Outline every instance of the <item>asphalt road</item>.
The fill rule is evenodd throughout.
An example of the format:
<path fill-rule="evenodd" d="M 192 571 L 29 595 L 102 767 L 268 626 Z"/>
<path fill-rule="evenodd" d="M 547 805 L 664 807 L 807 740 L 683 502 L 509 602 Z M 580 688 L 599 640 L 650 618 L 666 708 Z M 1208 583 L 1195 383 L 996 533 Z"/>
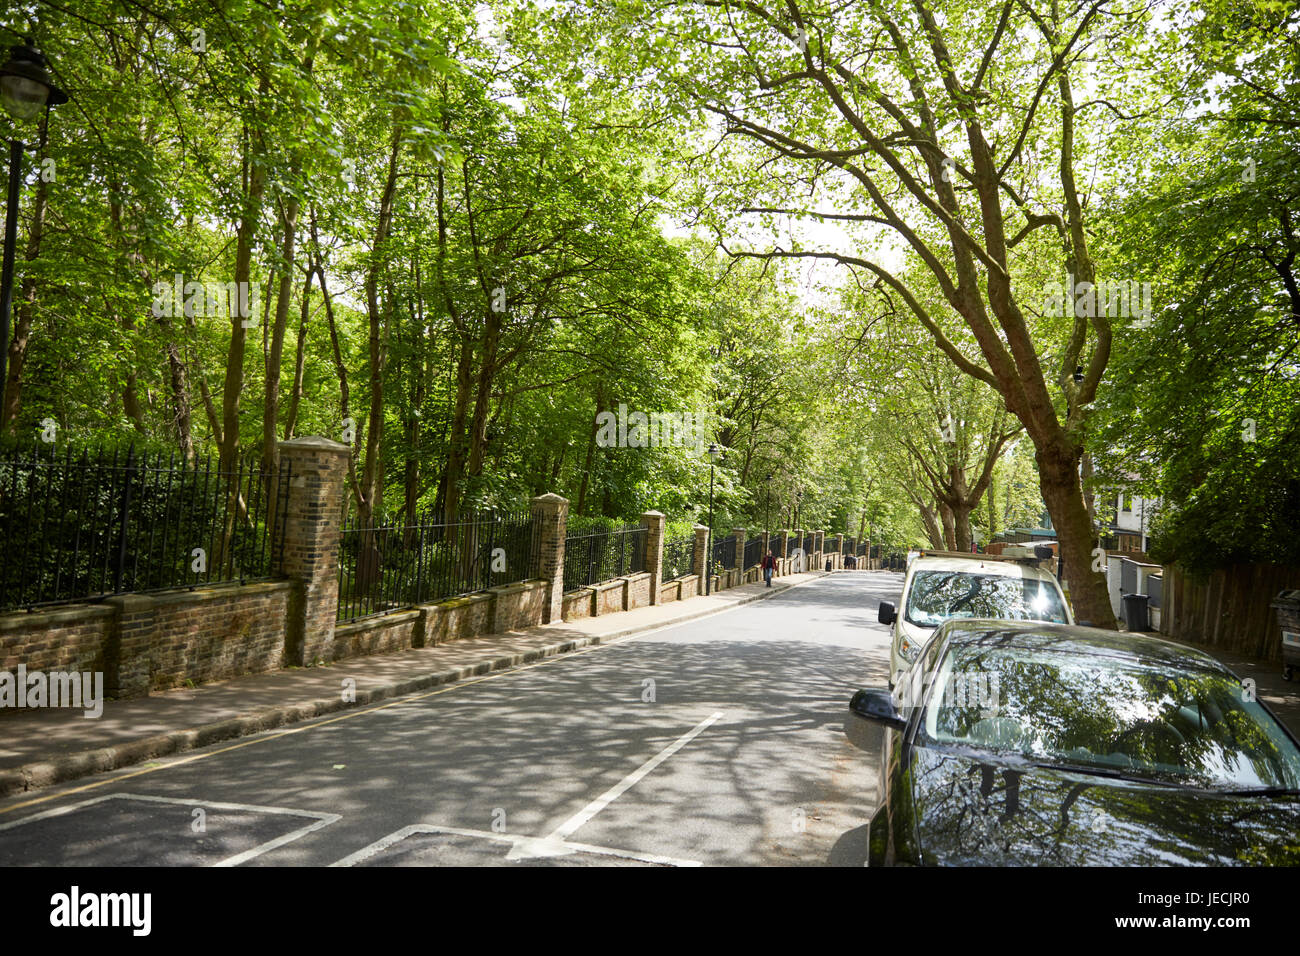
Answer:
<path fill-rule="evenodd" d="M 898 599 L 901 573 L 838 573 L 721 614 L 515 669 L 85 781 L 48 794 L 0 802 L 0 865 L 780 865 L 861 865 L 875 786 L 876 756 L 854 747 L 842 733 L 848 700 L 858 687 L 885 684 L 888 667 L 887 629 L 874 622 L 877 602 Z"/>

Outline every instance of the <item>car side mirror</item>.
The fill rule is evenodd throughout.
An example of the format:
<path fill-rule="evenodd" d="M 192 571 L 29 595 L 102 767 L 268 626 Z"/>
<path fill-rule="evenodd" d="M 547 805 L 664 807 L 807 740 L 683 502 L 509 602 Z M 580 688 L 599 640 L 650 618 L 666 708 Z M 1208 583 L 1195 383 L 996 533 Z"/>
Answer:
<path fill-rule="evenodd" d="M 887 625 L 891 624 L 897 619 L 897 612 L 894 604 L 887 602 L 883 602 L 879 605 L 878 612 L 878 622 Z"/>
<path fill-rule="evenodd" d="M 861 689 L 851 698 L 850 711 L 858 717 L 888 727 L 901 730 L 905 728 L 908 721 L 896 710 L 891 692 L 878 689 Z"/>

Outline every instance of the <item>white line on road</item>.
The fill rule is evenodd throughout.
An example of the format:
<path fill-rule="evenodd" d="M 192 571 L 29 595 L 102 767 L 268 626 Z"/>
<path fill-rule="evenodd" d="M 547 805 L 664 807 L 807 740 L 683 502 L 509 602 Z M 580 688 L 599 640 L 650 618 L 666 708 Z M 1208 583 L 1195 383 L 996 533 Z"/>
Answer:
<path fill-rule="evenodd" d="M 724 716 L 724 712 L 716 712 L 653 756 L 546 836 L 540 838 L 492 833 L 484 831 L 416 824 L 398 830 L 332 864 L 333 867 L 350 867 L 371 858 L 413 835 L 424 833 L 451 834 L 508 843 L 512 845 L 505 859 L 512 861 L 541 857 L 564 856 L 578 851 L 636 860 L 649 863 L 676 866 L 700 866 L 698 861 L 569 842 L 567 838 L 688 743 Z"/>
<path fill-rule="evenodd" d="M 111 800 L 123 800 L 162 804 L 199 807 L 205 810 L 219 810 L 260 814 L 273 814 L 306 817 L 315 822 L 213 864 L 214 867 L 232 867 L 248 861 L 341 819 L 340 815 L 336 814 L 267 806 L 166 797 L 150 795 L 121 793 L 101 796 L 63 807 L 42 812 L 0 825 L 0 832 L 40 820 L 61 816 Z"/>
<path fill-rule="evenodd" d="M 414 835 L 426 834 L 460 836 L 502 843 L 537 842 L 537 838 L 522 837 L 486 831 L 450 827 L 416 824 L 398 830 L 330 865 L 332 867 L 351 867 L 371 858 Z M 525 854 L 525 858 L 532 856 L 556 856 L 580 852 L 633 860 L 650 864 L 680 867 L 697 867 L 701 865 L 698 861 L 570 842 L 558 845 L 558 852 L 542 854 Z M 517 859 L 508 855 L 507 859 Z"/>
<path fill-rule="evenodd" d="M 716 712 L 648 760 L 618 783 L 566 821 L 545 837 L 545 841 L 564 841 L 597 814 L 724 715 L 724 712 Z"/>

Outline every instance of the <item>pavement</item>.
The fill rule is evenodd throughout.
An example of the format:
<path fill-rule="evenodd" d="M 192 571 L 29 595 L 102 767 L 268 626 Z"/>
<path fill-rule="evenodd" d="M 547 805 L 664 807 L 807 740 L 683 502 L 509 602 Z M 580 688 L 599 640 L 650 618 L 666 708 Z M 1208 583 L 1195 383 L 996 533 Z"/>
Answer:
<path fill-rule="evenodd" d="M 704 617 L 776 595 L 827 574 L 819 571 L 775 578 L 770 589 L 761 583 L 743 585 L 705 596 L 603 616 L 454 641 L 432 647 L 348 659 L 321 666 L 288 669 L 158 693 L 145 698 L 105 702 L 102 716 L 88 720 L 79 709 L 47 709 L 0 712 L 0 798 L 113 770 L 391 698 L 517 666 L 652 629 Z"/>

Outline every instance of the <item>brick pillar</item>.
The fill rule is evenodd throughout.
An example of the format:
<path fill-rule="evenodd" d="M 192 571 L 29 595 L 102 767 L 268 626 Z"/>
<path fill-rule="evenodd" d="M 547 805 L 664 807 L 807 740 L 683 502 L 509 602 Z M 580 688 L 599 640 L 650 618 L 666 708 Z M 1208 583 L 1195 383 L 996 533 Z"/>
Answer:
<path fill-rule="evenodd" d="M 565 541 L 567 528 L 568 500 L 551 492 L 531 499 L 531 510 L 533 518 L 533 553 L 537 562 L 537 576 L 547 582 L 547 593 L 543 611 L 543 624 L 562 620 L 564 585 L 563 581 Z"/>
<path fill-rule="evenodd" d="M 709 537 L 709 529 L 705 526 L 697 524 L 694 527 L 695 538 L 694 547 L 694 563 L 698 578 L 697 594 L 701 595 L 705 593 L 707 577 L 709 572 L 708 557 L 710 544 Z"/>
<path fill-rule="evenodd" d="M 653 606 L 659 604 L 663 558 L 663 550 L 666 521 L 666 515 L 654 510 L 645 512 L 641 516 L 641 523 L 646 529 L 645 554 L 645 569 L 650 573 L 649 602 Z"/>
<path fill-rule="evenodd" d="M 281 457 L 291 468 L 286 517 L 282 537 L 282 573 L 292 582 L 286 626 L 285 663 L 304 667 L 316 661 L 331 661 L 338 602 L 340 530 L 344 507 L 345 477 L 349 452 L 348 446 L 322 437 L 309 436 L 278 442 Z"/>
<path fill-rule="evenodd" d="M 825 534 L 824 530 L 814 531 L 814 551 L 817 557 L 817 564 L 814 570 L 820 570 L 824 568 L 825 558 Z"/>
<path fill-rule="evenodd" d="M 836 569 L 843 569 L 843 563 L 844 543 L 845 535 L 841 533 L 835 537 L 834 541 L 835 565 Z"/>
<path fill-rule="evenodd" d="M 106 597 L 103 604 L 114 607 L 117 613 L 105 647 L 105 693 L 119 699 L 147 696 L 150 690 L 150 673 L 153 645 L 157 637 L 154 600 L 150 596 L 135 594 L 124 594 Z"/>
<path fill-rule="evenodd" d="M 732 532 L 737 541 L 736 550 L 736 568 L 743 573 L 745 569 L 745 558 L 746 528 L 735 528 Z"/>
<path fill-rule="evenodd" d="M 789 532 L 787 529 L 777 531 L 775 538 L 775 557 L 780 558 L 784 558 L 788 557 L 788 552 L 787 548 Z"/>

